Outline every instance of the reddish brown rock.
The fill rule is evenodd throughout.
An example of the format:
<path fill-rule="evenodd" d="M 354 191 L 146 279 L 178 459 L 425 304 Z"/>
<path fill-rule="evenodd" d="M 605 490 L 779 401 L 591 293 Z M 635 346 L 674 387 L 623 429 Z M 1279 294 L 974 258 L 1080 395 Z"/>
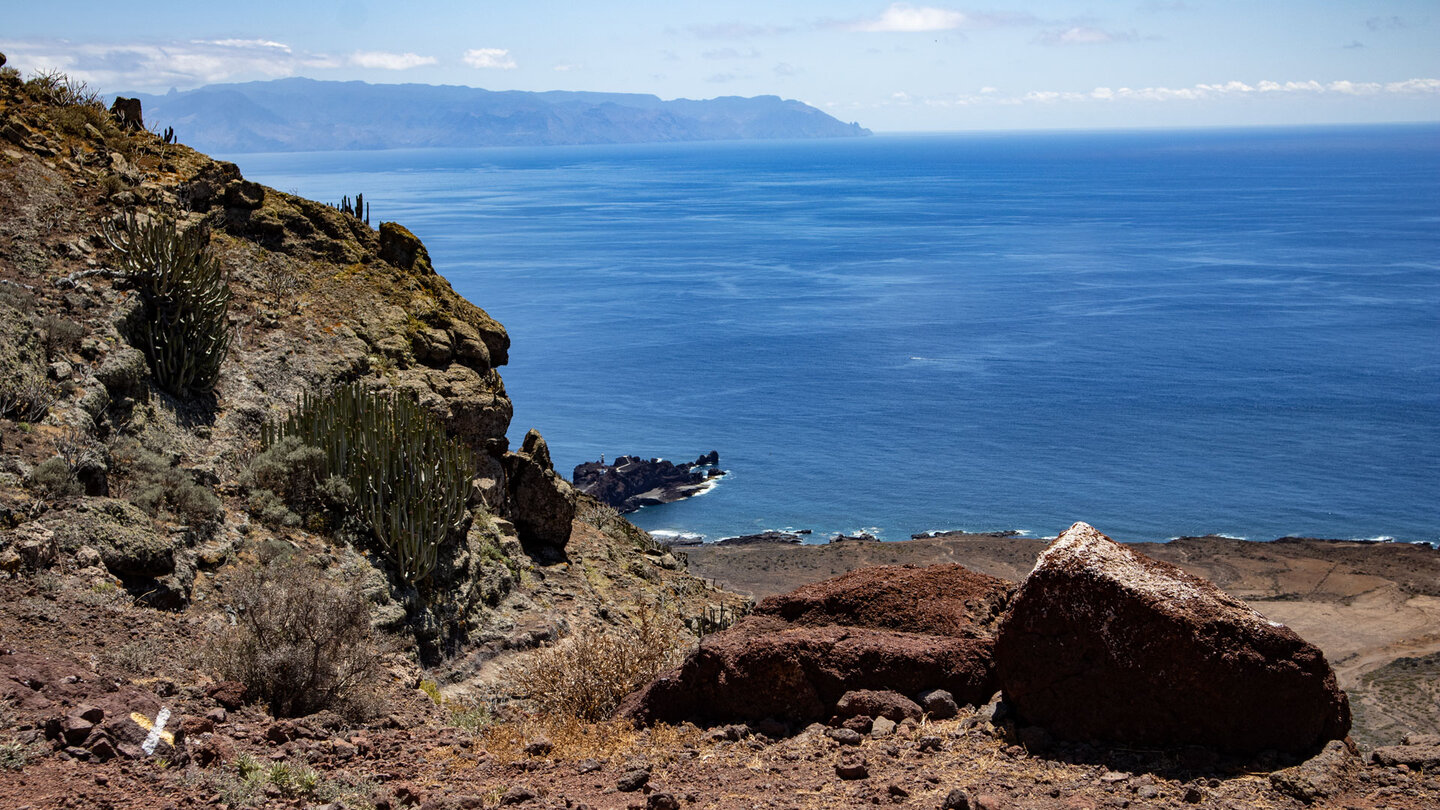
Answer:
<path fill-rule="evenodd" d="M 1348 703 L 1322 653 L 1282 625 L 1273 623 L 1214 585 L 1114 542 L 1085 523 L 1076 523 L 1047 548 L 1011 602 L 997 636 L 995 656 L 998 678 L 1016 713 L 1027 723 L 1038 725 L 1063 738 L 1158 746 L 1198 745 L 1247 755 L 1269 749 L 1306 753 L 1345 735 L 1351 725 Z"/>
<path fill-rule="evenodd" d="M 767 597 L 758 604 L 754 613 L 782 618 L 791 623 L 810 626 L 839 625 L 968 638 L 990 637 L 1013 589 L 1012 584 L 987 575 L 971 571 L 958 564 L 879 566 L 859 569 L 776 596 Z"/>
<path fill-rule="evenodd" d="M 993 693 L 992 640 L 945 637 L 841 626 L 795 627 L 771 616 L 751 616 L 729 630 L 707 636 L 682 665 L 627 698 L 619 713 L 644 722 L 679 722 L 689 719 L 709 723 L 772 718 L 801 723 L 827 719 L 843 694 L 856 689 L 891 690 L 913 695 L 930 688 L 944 688 L 965 702 L 982 703 Z"/>
<path fill-rule="evenodd" d="M 894 691 L 855 690 L 844 693 L 836 703 L 835 712 L 841 718 L 851 718 L 861 716 L 872 718 L 885 717 L 895 722 L 907 719 L 919 719 L 923 711 L 916 702 Z"/>

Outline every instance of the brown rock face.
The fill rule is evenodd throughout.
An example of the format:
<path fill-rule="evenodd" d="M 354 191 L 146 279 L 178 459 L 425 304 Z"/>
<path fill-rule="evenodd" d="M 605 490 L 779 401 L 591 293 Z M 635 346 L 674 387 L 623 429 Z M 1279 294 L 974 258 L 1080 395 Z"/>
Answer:
<path fill-rule="evenodd" d="M 945 689 L 962 703 L 984 703 L 995 690 L 990 627 L 1011 588 L 1005 583 L 950 564 L 927 568 L 887 566 L 857 571 L 762 602 L 761 609 L 729 630 L 706 637 L 681 666 L 628 697 L 618 713 L 644 722 L 697 720 L 706 724 L 772 718 L 799 724 L 825 719 L 836 713 L 841 697 L 864 689 L 914 696 L 931 689 Z M 934 607 L 904 611 L 937 597 L 936 587 L 950 588 Z M 890 605 L 898 614 L 889 617 L 865 605 Z"/>
<path fill-rule="evenodd" d="M 768 597 L 758 604 L 754 613 L 778 617 L 794 624 L 812 626 L 837 625 L 970 638 L 991 636 L 995 624 L 1004 609 L 1012 587 L 1000 579 L 970 571 L 957 563 L 928 566 L 880 566 L 858 569 L 821 582 L 803 586 L 787 594 Z"/>
<path fill-rule="evenodd" d="M 531 553 L 544 557 L 562 558 L 565 547 L 569 540 L 575 512 L 575 499 L 572 487 L 552 470 L 547 444 L 539 433 L 532 429 L 527 433 L 519 452 L 507 453 L 502 459 L 511 501 L 514 506 L 513 519 L 522 542 Z"/>
<path fill-rule="evenodd" d="M 1076 523 L 1047 548 L 1011 602 L 997 635 L 995 657 L 1000 684 L 1021 719 L 1065 738 L 1149 745 L 1200 745 L 1247 755 L 1268 749 L 1306 753 L 1346 734 L 1351 723 L 1348 703 L 1322 653 L 1286 627 L 1273 623 L 1214 585 L 1120 545 L 1084 523 Z"/>
<path fill-rule="evenodd" d="M 988 639 L 964 639 L 835 626 L 797 627 L 771 617 L 748 617 L 730 630 L 708 636 L 680 667 L 628 697 L 618 713 L 645 722 L 678 722 L 692 719 L 707 723 L 774 718 L 799 724 L 826 719 L 845 692 L 866 689 L 915 694 L 930 688 L 945 688 L 966 702 L 984 702 L 995 689 L 991 666 L 992 642 Z"/>

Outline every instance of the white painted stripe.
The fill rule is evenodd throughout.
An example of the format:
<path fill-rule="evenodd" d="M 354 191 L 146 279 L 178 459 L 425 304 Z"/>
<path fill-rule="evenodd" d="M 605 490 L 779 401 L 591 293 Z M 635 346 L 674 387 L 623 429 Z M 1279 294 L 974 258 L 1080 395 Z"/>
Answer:
<path fill-rule="evenodd" d="M 146 755 L 152 755 L 162 735 L 166 723 L 170 715 L 170 709 L 162 707 L 157 714 L 155 721 L 141 747 L 143 751 Z"/>

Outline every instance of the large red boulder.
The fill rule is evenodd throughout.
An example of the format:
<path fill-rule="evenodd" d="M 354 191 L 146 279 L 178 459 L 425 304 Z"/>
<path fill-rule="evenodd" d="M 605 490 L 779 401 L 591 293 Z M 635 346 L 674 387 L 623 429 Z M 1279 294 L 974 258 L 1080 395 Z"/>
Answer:
<path fill-rule="evenodd" d="M 628 697 L 618 713 L 642 722 L 683 722 L 718 723 L 772 718 L 799 724 L 828 719 L 843 694 L 855 690 L 888 690 L 911 696 L 935 687 L 950 691 L 959 702 L 983 703 L 995 692 L 991 639 L 967 639 L 838 626 L 792 626 L 772 617 L 748 617 L 729 630 L 708 636 L 681 666 Z"/>
<path fill-rule="evenodd" d="M 718 723 L 772 718 L 797 724 L 830 718 L 842 696 L 857 690 L 893 691 L 910 697 L 932 689 L 948 690 L 961 703 L 984 703 L 995 691 L 992 629 L 1013 585 L 954 565 L 928 566 L 882 566 L 853 572 L 763 601 L 756 611 L 727 631 L 707 636 L 680 666 L 628 697 L 618 713 L 643 722 L 682 722 Z"/>
<path fill-rule="evenodd" d="M 879 566 L 857 569 L 823 581 L 801 587 L 789 593 L 765 598 L 757 605 L 754 614 L 780 617 L 791 623 L 810 626 L 836 625 L 894 630 L 967 638 L 990 637 L 1014 586 L 993 577 L 968 570 L 957 563 L 926 566 Z"/>
<path fill-rule="evenodd" d="M 1263 751 L 1312 752 L 1331 739 L 1343 738 L 1351 725 L 1348 703 L 1321 651 L 1284 626 L 1269 620 L 1207 581 L 1117 543 L 1086 524 L 1077 522 L 1045 550 L 1009 605 L 997 635 L 995 656 L 1000 685 L 1019 718 L 1063 738 L 1155 746 L 1199 745 L 1246 755 Z"/>

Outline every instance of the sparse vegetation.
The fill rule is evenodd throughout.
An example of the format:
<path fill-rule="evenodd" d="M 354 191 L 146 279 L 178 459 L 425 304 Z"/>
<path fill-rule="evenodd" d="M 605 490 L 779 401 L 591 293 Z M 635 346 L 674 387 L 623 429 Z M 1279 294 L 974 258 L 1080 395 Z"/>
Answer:
<path fill-rule="evenodd" d="M 222 678 L 246 683 L 249 695 L 265 703 L 276 717 L 295 717 L 330 708 L 358 720 L 373 713 L 373 690 L 377 683 L 384 644 L 372 636 L 368 603 L 356 588 L 332 580 L 315 568 L 292 559 L 281 559 L 240 573 L 229 590 L 228 600 L 235 613 L 236 624 L 215 638 L 211 663 Z"/>
<path fill-rule="evenodd" d="M 467 499 L 470 480 L 477 465 L 469 449 L 450 439 L 436 419 L 409 398 L 376 393 L 355 383 L 318 395 L 306 395 L 292 415 L 281 424 L 265 426 L 261 445 L 267 450 L 288 445 L 290 453 L 312 454 L 303 448 L 319 448 L 324 463 L 310 470 L 312 485 L 302 481 L 305 465 L 278 460 L 276 474 L 287 477 L 284 486 L 304 495 L 306 486 L 324 486 L 327 498 L 345 495 L 339 484 L 348 485 L 350 506 L 397 566 L 401 579 L 412 585 L 424 581 L 435 566 L 441 544 L 462 525 L 468 514 Z M 289 439 L 299 444 L 281 445 Z M 298 503 L 287 498 L 292 508 Z"/>
<path fill-rule="evenodd" d="M 200 229 L 182 230 L 173 219 L 157 217 L 142 221 L 131 214 L 105 227 L 103 236 L 117 254 L 116 268 L 140 293 L 144 308 L 127 326 L 128 339 L 145 353 L 157 383 L 167 391 L 181 397 L 211 392 L 219 377 L 219 372 L 229 348 L 230 332 L 228 313 L 231 294 L 222 267 L 207 247 L 207 239 Z"/>
<path fill-rule="evenodd" d="M 99 92 L 88 86 L 86 82 L 75 79 L 58 70 L 38 71 L 25 83 L 26 90 L 36 101 L 56 107 L 75 106 L 85 106 L 97 108 L 103 112 Z"/>
<path fill-rule="evenodd" d="M 114 493 L 124 497 L 154 517 L 167 513 L 180 522 L 195 526 L 208 527 L 217 524 L 223 515 L 222 505 L 210 487 L 198 482 L 194 473 L 179 466 L 179 458 L 168 459 L 141 446 L 137 440 L 126 437 L 116 441 L 110 449 Z"/>
<path fill-rule="evenodd" d="M 529 698 L 541 712 L 559 714 L 595 722 L 610 716 L 623 698 L 676 662 L 686 646 L 679 624 L 663 611 L 649 606 L 640 609 L 633 624 L 592 630 L 584 630 L 533 656 L 516 670 L 514 679 L 519 692 Z"/>

